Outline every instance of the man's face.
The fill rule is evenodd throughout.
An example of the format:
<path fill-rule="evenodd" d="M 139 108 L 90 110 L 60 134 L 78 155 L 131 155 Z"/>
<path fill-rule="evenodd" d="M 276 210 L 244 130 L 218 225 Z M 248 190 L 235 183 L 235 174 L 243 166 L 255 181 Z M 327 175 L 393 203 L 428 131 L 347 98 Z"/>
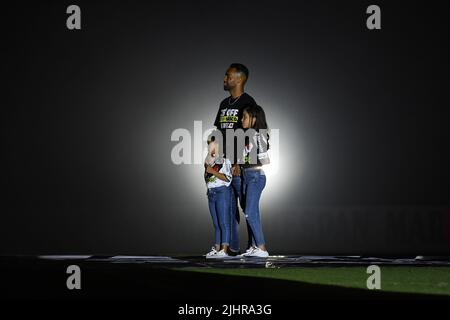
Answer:
<path fill-rule="evenodd" d="M 224 86 L 224 90 L 229 91 L 236 87 L 241 81 L 241 77 L 239 73 L 237 72 L 235 68 L 228 68 L 225 75 L 223 84 Z"/>

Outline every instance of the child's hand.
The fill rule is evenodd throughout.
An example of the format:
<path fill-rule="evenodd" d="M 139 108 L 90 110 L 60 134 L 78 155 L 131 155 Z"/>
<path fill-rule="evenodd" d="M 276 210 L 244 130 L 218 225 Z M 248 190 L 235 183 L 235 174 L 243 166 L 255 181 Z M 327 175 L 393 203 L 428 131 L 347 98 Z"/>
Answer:
<path fill-rule="evenodd" d="M 214 167 L 208 166 L 206 168 L 206 172 L 212 174 L 214 174 L 216 171 L 212 168 Z"/>

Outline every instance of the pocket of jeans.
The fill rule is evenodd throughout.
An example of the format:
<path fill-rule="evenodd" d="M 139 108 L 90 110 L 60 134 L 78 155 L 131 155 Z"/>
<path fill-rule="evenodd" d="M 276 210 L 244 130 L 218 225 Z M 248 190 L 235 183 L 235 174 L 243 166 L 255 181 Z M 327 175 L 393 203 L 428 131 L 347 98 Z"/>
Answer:
<path fill-rule="evenodd" d="M 264 180 L 264 185 L 265 187 L 266 180 L 266 176 L 260 172 L 259 172 L 253 177 L 255 178 L 251 181 L 254 183 L 259 183 L 257 184 L 263 183 Z"/>
<path fill-rule="evenodd" d="M 251 174 L 248 178 L 248 183 L 256 183 L 259 179 L 259 175 L 255 174 Z"/>

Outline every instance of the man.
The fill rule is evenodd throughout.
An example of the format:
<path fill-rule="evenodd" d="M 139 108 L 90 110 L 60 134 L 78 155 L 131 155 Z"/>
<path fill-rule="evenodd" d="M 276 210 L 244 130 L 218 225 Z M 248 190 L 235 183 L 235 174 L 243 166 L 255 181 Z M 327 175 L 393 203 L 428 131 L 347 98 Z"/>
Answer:
<path fill-rule="evenodd" d="M 242 128 L 242 111 L 245 106 L 256 105 L 255 100 L 248 94 L 244 92 L 244 87 L 249 75 L 249 70 L 243 65 L 238 63 L 234 63 L 229 66 L 226 72 L 224 79 L 224 90 L 229 92 L 230 96 L 226 98 L 221 102 L 217 115 L 215 119 L 214 126 L 221 131 L 222 135 L 225 157 L 228 158 L 226 147 L 226 129 L 234 130 Z M 232 182 L 231 213 L 232 218 L 231 225 L 230 254 L 235 255 L 240 253 L 239 242 L 239 219 L 238 198 L 242 208 L 243 201 L 241 187 L 241 176 L 240 167 L 237 162 L 236 142 L 234 145 L 234 158 L 230 159 L 233 164 L 232 172 L 233 176 Z M 249 236 L 249 244 L 251 241 L 251 230 Z M 249 231 L 249 226 L 246 227 Z"/>

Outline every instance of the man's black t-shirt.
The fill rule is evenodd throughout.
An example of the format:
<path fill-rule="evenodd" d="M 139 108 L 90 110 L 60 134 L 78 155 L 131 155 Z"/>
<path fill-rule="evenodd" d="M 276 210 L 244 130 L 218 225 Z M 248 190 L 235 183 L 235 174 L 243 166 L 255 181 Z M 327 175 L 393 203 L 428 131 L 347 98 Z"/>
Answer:
<path fill-rule="evenodd" d="M 226 145 L 226 130 L 231 129 L 235 130 L 241 128 L 242 128 L 242 118 L 243 108 L 250 105 L 256 105 L 255 101 L 248 93 L 244 93 L 234 100 L 231 96 L 224 99 L 221 103 L 217 114 L 215 119 L 214 126 L 222 132 L 223 140 L 223 149 L 224 153 L 227 158 Z M 232 163 L 236 163 L 237 157 L 236 142 L 235 145 L 234 159 L 230 159 Z"/>

